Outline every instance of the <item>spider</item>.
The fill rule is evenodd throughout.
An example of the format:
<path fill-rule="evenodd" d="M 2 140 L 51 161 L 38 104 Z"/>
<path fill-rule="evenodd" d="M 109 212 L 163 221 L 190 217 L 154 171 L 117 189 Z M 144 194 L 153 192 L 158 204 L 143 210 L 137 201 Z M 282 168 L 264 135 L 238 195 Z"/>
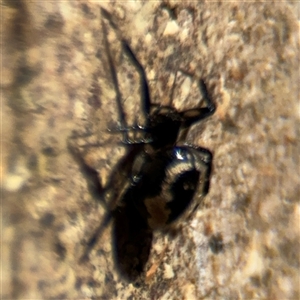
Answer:
<path fill-rule="evenodd" d="M 125 40 L 121 38 L 121 46 L 124 53 L 139 73 L 142 104 L 142 109 L 146 117 L 145 125 L 127 126 L 126 117 L 122 107 L 122 99 L 115 66 L 110 51 L 108 40 L 104 38 L 104 42 L 108 58 L 108 63 L 116 94 L 116 98 L 120 121 L 120 125 L 113 133 L 122 134 L 122 141 L 128 148 L 127 153 L 118 164 L 105 191 L 109 191 L 110 201 L 110 214 L 102 223 L 88 242 L 85 253 L 81 258 L 86 258 L 95 244 L 102 229 L 113 218 L 113 238 L 115 262 L 121 275 L 132 282 L 136 280 L 143 271 L 150 253 L 153 231 L 166 228 L 179 220 L 181 216 L 188 214 L 195 209 L 199 203 L 192 203 L 196 193 L 199 200 L 208 193 L 212 161 L 212 155 L 210 151 L 204 148 L 186 144 L 185 140 L 188 130 L 191 125 L 212 115 L 216 108 L 209 96 L 204 80 L 198 80 L 198 85 L 203 97 L 206 106 L 179 112 L 171 106 L 163 106 L 151 103 L 149 88 L 144 69 Z M 142 138 L 135 140 L 130 139 L 129 134 L 133 132 L 142 133 Z M 102 9 L 102 16 L 109 20 L 110 24 L 115 27 L 108 12 Z M 102 19 L 103 37 L 107 36 L 105 24 Z M 116 182 L 121 182 L 122 186 L 119 190 L 115 188 Z"/>

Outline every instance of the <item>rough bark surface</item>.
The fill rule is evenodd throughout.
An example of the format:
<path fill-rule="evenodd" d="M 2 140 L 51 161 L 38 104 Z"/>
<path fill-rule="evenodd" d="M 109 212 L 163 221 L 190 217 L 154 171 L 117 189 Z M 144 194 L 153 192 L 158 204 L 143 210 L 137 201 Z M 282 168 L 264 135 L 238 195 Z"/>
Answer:
<path fill-rule="evenodd" d="M 93 1 L 2 1 L 2 59 L 1 154 L 2 192 L 2 299 L 292 299 L 299 299 L 299 252 L 300 229 L 299 182 L 299 4 L 291 2 L 243 3 L 232 2 L 168 1 L 102 3 Z M 115 94 L 108 67 L 101 20 L 100 7 L 104 7 L 112 16 L 118 32 L 109 29 L 107 35 L 118 73 L 125 109 L 130 123 L 140 114 L 138 75 L 132 67 L 120 59 L 118 39 L 122 36 L 127 41 L 145 69 L 149 83 L 152 101 L 158 104 L 168 103 L 175 74 L 179 74 L 174 93 L 173 105 L 180 110 L 196 107 L 201 101 L 193 79 L 203 78 L 217 107 L 216 113 L 208 119 L 193 126 L 188 135 L 188 143 L 209 148 L 214 154 L 210 192 L 191 220 L 183 221 L 174 234 L 156 232 L 143 279 L 137 284 L 128 283 L 118 276 L 112 253 L 111 222 L 104 230 L 84 263 L 79 263 L 86 244 L 108 212 L 93 190 L 87 165 L 98 172 L 100 185 L 105 186 L 114 167 L 126 150 L 117 134 L 109 135 L 107 129 L 117 125 Z M 187 71 L 191 76 L 185 77 L 179 70 Z"/>

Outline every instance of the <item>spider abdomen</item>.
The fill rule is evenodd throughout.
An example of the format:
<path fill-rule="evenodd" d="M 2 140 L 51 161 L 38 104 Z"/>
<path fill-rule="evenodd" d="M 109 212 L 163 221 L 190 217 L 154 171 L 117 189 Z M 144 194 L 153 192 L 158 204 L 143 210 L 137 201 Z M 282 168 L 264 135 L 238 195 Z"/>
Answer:
<path fill-rule="evenodd" d="M 150 228 L 155 229 L 161 228 L 173 222 L 183 214 L 191 204 L 196 192 L 201 178 L 202 166 L 197 159 L 197 150 L 184 146 L 182 147 L 170 147 L 162 151 L 158 151 L 150 155 L 144 152 L 137 156 L 136 161 L 133 165 L 132 176 L 132 183 L 125 196 L 126 202 L 133 203 L 140 215 L 143 217 Z"/>

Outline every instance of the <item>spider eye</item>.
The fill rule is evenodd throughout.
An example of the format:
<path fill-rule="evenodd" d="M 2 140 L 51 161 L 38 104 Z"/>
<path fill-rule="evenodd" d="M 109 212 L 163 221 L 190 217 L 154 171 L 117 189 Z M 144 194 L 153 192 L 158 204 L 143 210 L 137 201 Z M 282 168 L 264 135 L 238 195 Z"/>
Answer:
<path fill-rule="evenodd" d="M 176 179 L 172 185 L 171 190 L 173 196 L 173 200 L 167 203 L 167 205 L 171 212 L 169 218 L 168 223 L 172 222 L 180 216 L 186 209 L 190 204 L 192 200 L 197 187 L 200 175 L 200 172 L 195 169 L 191 169 L 193 170 L 186 171 L 180 174 Z"/>

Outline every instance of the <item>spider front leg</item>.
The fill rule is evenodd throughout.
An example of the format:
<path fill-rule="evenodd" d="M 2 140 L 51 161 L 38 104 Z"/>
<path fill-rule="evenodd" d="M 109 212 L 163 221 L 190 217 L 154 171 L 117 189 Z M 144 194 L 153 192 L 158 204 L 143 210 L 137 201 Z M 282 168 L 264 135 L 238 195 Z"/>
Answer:
<path fill-rule="evenodd" d="M 146 125 L 139 125 L 137 119 L 136 120 L 134 126 L 127 126 L 124 120 L 120 123 L 126 125 L 116 130 L 123 133 L 123 142 L 126 144 L 139 144 L 150 143 L 151 140 L 140 137 L 139 134 L 144 132 L 148 128 L 149 122 L 150 106 L 151 106 L 149 90 L 148 84 L 146 76 L 144 69 L 134 54 L 127 42 L 122 38 L 121 44 L 124 52 L 135 68 L 139 74 L 140 80 L 139 84 L 140 88 L 140 95 L 142 106 L 142 111 L 145 117 L 146 121 Z M 129 139 L 129 134 L 131 131 L 133 134 L 133 140 Z"/>
<path fill-rule="evenodd" d="M 122 46 L 124 51 L 138 72 L 140 77 L 140 88 L 142 105 L 144 112 L 147 118 L 149 116 L 151 103 L 149 89 L 147 80 L 144 68 L 142 66 L 134 54 L 130 47 L 125 40 L 122 40 Z"/>
<path fill-rule="evenodd" d="M 186 127 L 185 128 L 190 126 L 194 123 L 210 116 L 215 112 L 216 108 L 215 104 L 212 101 L 207 90 L 206 84 L 205 84 L 203 80 L 199 80 L 199 89 L 201 93 L 206 104 L 206 107 L 199 108 L 197 109 L 193 109 L 187 110 L 182 112 L 181 115 L 183 119 L 183 127 Z"/>
<path fill-rule="evenodd" d="M 151 102 L 150 101 L 149 89 L 145 72 L 142 66 L 136 57 L 128 44 L 125 40 L 121 41 L 122 48 L 124 52 L 136 69 L 139 74 L 140 80 L 140 92 L 143 112 L 146 118 L 146 125 L 142 126 L 137 124 L 137 120 L 133 126 L 129 126 L 126 124 L 125 115 L 121 102 L 121 94 L 119 90 L 117 77 L 115 69 L 113 65 L 111 65 L 113 79 L 117 94 L 117 102 L 120 119 L 121 126 L 117 129 L 109 130 L 113 133 L 119 132 L 123 133 L 123 142 L 126 144 L 139 144 L 150 143 L 152 140 L 146 140 L 142 138 L 137 138 L 136 135 L 146 130 L 148 126 Z M 130 140 L 129 135 L 130 131 L 134 133 L 134 140 Z"/>
<path fill-rule="evenodd" d="M 116 95 L 117 111 L 118 109 L 119 121 L 122 129 L 123 128 L 127 128 L 127 125 L 125 115 L 122 104 L 122 97 L 119 85 L 117 73 L 113 60 L 111 53 L 111 51 L 107 37 L 108 35 L 107 29 L 103 19 L 101 20 L 102 24 L 103 36 L 105 49 L 107 54 L 108 63 L 112 79 L 113 84 L 115 89 Z M 128 140 L 128 136 L 126 131 L 123 131 L 123 140 Z M 107 15 L 105 10 L 101 9 L 103 17 L 108 18 L 109 14 Z"/>
<path fill-rule="evenodd" d="M 182 121 L 179 133 L 177 139 L 176 144 L 179 145 L 185 144 L 185 140 L 189 130 L 189 127 L 194 123 L 206 118 L 210 116 L 215 112 L 216 108 L 215 104 L 212 101 L 210 97 L 205 84 L 203 80 L 199 80 L 199 88 L 206 104 L 206 106 L 204 107 L 199 108 L 195 109 L 191 109 L 181 112 L 180 114 Z"/>
<path fill-rule="evenodd" d="M 143 134 L 147 131 L 147 127 L 138 125 L 133 125 L 135 126 L 130 126 L 121 128 L 109 129 L 109 132 L 113 134 L 116 133 L 123 133 L 123 137 L 125 136 L 125 139 L 123 138 L 123 144 L 130 145 L 142 145 L 151 143 L 154 140 L 150 138 L 146 138 L 138 136 L 138 135 L 142 133 Z M 133 133 L 133 139 L 130 139 L 129 137 L 129 133 Z"/>
<path fill-rule="evenodd" d="M 127 56 L 131 61 L 134 66 L 138 72 L 140 76 L 141 98 L 144 112 L 148 117 L 150 110 L 151 102 L 150 100 L 149 89 L 145 72 L 141 64 L 134 54 L 132 50 L 128 44 L 121 36 L 116 27 L 117 27 L 113 21 L 110 13 L 105 9 L 101 6 L 101 11 L 102 17 L 108 21 L 110 25 L 115 31 L 120 38 L 122 49 Z M 108 52 L 110 68 L 114 74 L 113 75 L 114 84 L 116 85 L 118 83 L 115 69 L 113 65 L 111 55 L 110 57 L 110 52 Z M 106 50 L 110 50 L 109 47 L 107 37 L 107 31 L 105 26 L 103 20 L 102 21 L 103 32 L 105 37 L 105 44 Z"/>

